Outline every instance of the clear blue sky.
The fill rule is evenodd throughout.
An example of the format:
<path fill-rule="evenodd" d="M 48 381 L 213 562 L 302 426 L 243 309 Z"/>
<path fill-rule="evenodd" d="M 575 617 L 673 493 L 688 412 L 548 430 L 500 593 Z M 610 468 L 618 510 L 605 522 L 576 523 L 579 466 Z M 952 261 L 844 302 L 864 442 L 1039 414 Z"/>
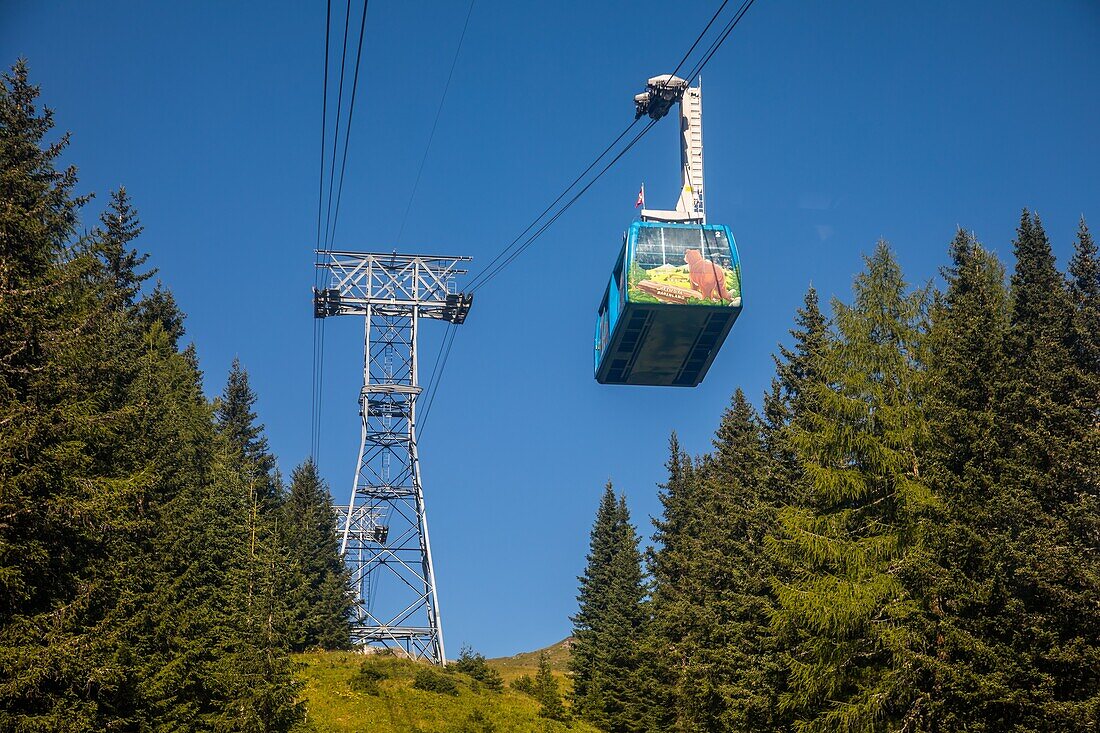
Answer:
<path fill-rule="evenodd" d="M 592 318 L 643 179 L 650 206 L 671 207 L 678 187 L 676 125 L 662 122 L 525 255 L 480 294 L 459 336 L 420 448 L 446 634 L 452 652 L 464 641 L 492 656 L 543 646 L 565 636 L 599 491 L 611 476 L 647 535 L 671 429 L 693 452 L 705 451 L 724 405 L 738 385 L 757 401 L 771 378 L 771 356 L 811 281 L 826 297 L 847 297 L 861 258 L 881 236 L 892 242 L 911 283 L 934 279 L 957 224 L 967 228 L 1007 258 L 1021 207 L 1040 211 L 1064 267 L 1080 214 L 1100 220 L 1100 4 L 1090 0 L 887 3 L 759 0 L 703 74 L 708 216 L 731 226 L 740 245 L 746 308 L 704 383 L 694 390 L 600 387 L 591 376 Z M 86 3 L 0 0 L 0 48 L 5 65 L 24 54 L 61 128 L 74 132 L 67 159 L 80 167 L 81 190 L 99 193 L 83 219 L 91 225 L 111 188 L 125 184 L 139 207 L 147 231 L 141 241 L 188 315 L 187 330 L 199 349 L 210 395 L 216 394 L 235 355 L 249 369 L 270 440 L 286 473 L 309 453 L 312 328 L 310 297 L 317 196 L 324 2 Z M 466 2 L 372 1 L 339 232 L 339 248 L 467 254 L 484 263 L 516 235 L 629 120 L 645 78 L 671 70 L 717 6 L 717 2 L 537 3 L 479 0 L 404 237 L 395 241 L 467 7 Z M 361 322 L 337 319 L 328 323 L 322 468 L 338 500 L 346 500 L 356 454 Z M 433 355 L 441 327 L 425 329 L 424 354 Z"/>

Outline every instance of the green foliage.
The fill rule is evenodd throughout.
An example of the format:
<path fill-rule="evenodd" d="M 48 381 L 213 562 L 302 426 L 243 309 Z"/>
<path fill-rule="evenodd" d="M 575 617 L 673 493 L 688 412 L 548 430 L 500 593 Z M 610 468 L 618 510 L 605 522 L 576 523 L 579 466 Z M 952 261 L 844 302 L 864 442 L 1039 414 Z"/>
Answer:
<path fill-rule="evenodd" d="M 351 689 L 360 693 L 376 696 L 380 694 L 379 682 L 389 677 L 388 673 L 382 669 L 372 660 L 362 662 L 358 670 L 348 683 Z"/>
<path fill-rule="evenodd" d="M 926 439 L 918 375 L 924 296 L 919 293 L 907 295 L 901 273 L 887 246 L 881 242 L 855 282 L 855 305 L 833 304 L 837 333 L 822 355 L 819 381 L 808 386 L 814 402 L 805 426 L 795 421 L 790 438 L 806 483 L 797 501 L 779 511 L 779 533 L 771 545 L 791 580 L 776 584 L 777 606 L 772 625 L 788 647 L 789 688 L 781 703 L 796 716 L 798 731 L 876 730 L 893 717 L 908 718 L 921 708 L 912 662 L 920 609 L 902 581 L 900 571 L 919 557 L 919 525 L 922 513 L 935 505 L 935 499 L 921 478 L 915 454 Z"/>
<path fill-rule="evenodd" d="M 539 716 L 553 720 L 564 721 L 569 717 L 565 708 L 559 688 L 558 681 L 552 671 L 548 654 L 544 650 L 540 656 L 538 671 L 533 681 L 534 685 L 535 696 L 540 704 Z"/>
<path fill-rule="evenodd" d="M 475 709 L 460 723 L 453 728 L 454 733 L 495 733 L 498 729 L 497 725 L 480 709 Z"/>
<path fill-rule="evenodd" d="M 101 275 L 106 285 L 104 299 L 111 309 L 135 312 L 143 283 L 157 273 L 154 269 L 139 274 L 138 269 L 146 263 L 149 257 L 149 253 L 142 253 L 128 246 L 143 232 L 137 213 L 124 186 L 111 194 L 111 200 L 107 210 L 100 217 L 101 226 L 94 232 L 92 248 L 99 258 L 102 271 Z"/>
<path fill-rule="evenodd" d="M 296 468 L 292 474 L 290 488 L 282 508 L 283 517 L 279 525 L 282 542 L 289 555 L 292 587 L 286 598 L 291 616 L 291 649 L 301 651 L 312 648 L 335 649 L 349 649 L 350 639 L 349 612 L 353 603 L 349 590 L 348 571 L 339 554 L 336 516 L 328 489 L 320 477 L 312 460 L 308 460 Z"/>
<path fill-rule="evenodd" d="M 536 687 L 534 678 L 528 674 L 523 674 L 516 678 L 510 683 L 510 687 L 514 690 L 533 697 L 537 697 Z"/>
<path fill-rule="evenodd" d="M 503 678 L 497 670 L 488 665 L 483 655 L 475 652 L 468 646 L 463 646 L 457 661 L 447 667 L 449 669 L 467 675 L 493 692 L 501 692 L 504 687 Z"/>
<path fill-rule="evenodd" d="M 925 445 L 923 460 L 930 485 L 942 501 L 926 537 L 936 562 L 912 579 L 923 590 L 923 605 L 930 622 L 921 664 L 931 673 L 927 685 L 933 694 L 927 715 L 931 723 L 947 730 L 979 730 L 1003 718 L 1003 705 L 1013 694 L 1010 681 L 1016 664 L 996 629 L 1003 622 L 1004 598 L 997 590 L 1005 581 L 1002 557 L 1007 528 L 1014 523 L 1014 514 L 1001 499 L 996 428 L 1008 366 L 1003 349 L 1008 330 L 1009 297 L 1002 264 L 969 233 L 959 230 L 949 249 L 951 264 L 942 271 L 947 287 L 932 306 L 927 355 L 927 413 L 935 439 Z"/>
<path fill-rule="evenodd" d="M 77 214 L 89 198 L 74 196 L 75 168 L 59 171 L 53 166 L 69 138 L 45 144 L 53 115 L 36 110 L 37 89 L 28 83 L 26 63 L 20 61 L 0 84 L 0 293 L 0 557 L 0 730 L 290 730 L 302 717 L 285 641 L 288 562 L 278 541 L 256 520 L 252 463 L 215 432 L 214 413 L 204 397 L 194 348 L 178 352 L 183 319 L 166 289 L 142 290 L 153 271 L 141 271 L 148 257 L 133 246 L 143 228 L 125 188 L 114 193 L 95 230 L 76 239 Z"/>
<path fill-rule="evenodd" d="M 1073 351 L 1077 365 L 1086 374 L 1095 378 L 1100 372 L 1100 253 L 1083 217 L 1079 224 L 1074 254 L 1069 265 L 1070 285 L 1070 296 L 1074 307 L 1073 332 Z"/>
<path fill-rule="evenodd" d="M 759 416 L 739 389 L 721 419 L 711 453 L 692 459 L 673 436 L 646 578 L 625 501 L 608 486 L 599 507 L 579 591 L 571 664 L 574 709 L 608 731 L 1062 731 L 1100 728 L 1100 319 L 1100 255 L 1083 219 L 1065 276 L 1038 217 L 1025 210 L 1018 226 L 1010 288 L 998 258 L 961 230 L 952 242 L 943 291 L 929 304 L 923 292 L 910 293 L 888 248 L 880 244 L 856 282 L 853 304 L 834 303 L 830 323 L 811 288 L 776 359 L 776 375 Z M 0 560 L 0 730 L 307 731 L 386 720 L 382 730 L 592 730 L 585 720 L 570 721 L 548 653 L 540 654 L 537 676 L 522 675 L 505 691 L 497 664 L 466 648 L 449 673 L 392 657 L 306 655 L 308 671 L 298 680 L 288 650 L 347 646 L 348 577 L 337 552 L 332 502 L 311 461 L 297 467 L 286 497 L 245 370 L 235 361 L 219 401 L 207 402 L 195 346 L 182 347 L 184 316 L 140 249 L 141 219 L 125 187 L 113 192 L 91 231 L 77 235 L 90 197 L 76 194 L 76 169 L 57 167 L 69 136 L 48 143 L 54 121 L 20 60 L 0 82 Z"/>
<path fill-rule="evenodd" d="M 326 733 L 410 733 L 417 730 L 426 733 L 453 733 L 470 731 L 495 730 L 504 733 L 542 733 L 546 730 L 560 731 L 571 730 L 575 733 L 596 733 L 597 729 L 584 721 L 574 720 L 565 723 L 538 717 L 539 703 L 532 697 L 509 689 L 492 695 L 481 686 L 480 693 L 473 690 L 473 681 L 465 675 L 451 671 L 440 673 L 458 683 L 458 695 L 427 693 L 412 687 L 417 673 L 425 665 L 401 657 L 370 655 L 368 662 L 387 676 L 378 685 L 379 695 L 356 694 L 349 690 L 350 681 L 363 665 L 364 657 L 357 652 L 309 652 L 295 656 L 299 678 L 303 682 L 302 695 L 308 710 L 307 723 Z M 487 660 L 487 664 L 508 676 L 509 663 L 516 663 L 515 659 Z"/>
<path fill-rule="evenodd" d="M 646 621 L 642 603 L 645 593 L 637 534 L 631 522 L 624 496 L 616 497 L 609 481 L 605 488 L 592 530 L 590 550 L 584 575 L 579 578 L 578 613 L 573 617 L 574 631 L 570 667 L 573 678 L 573 707 L 579 715 L 608 731 L 628 731 L 641 729 L 644 703 L 638 680 L 639 652 L 637 641 L 641 638 Z"/>
<path fill-rule="evenodd" d="M 27 64 L 20 60 L 0 83 L 0 284 L 0 681 L 0 728 L 98 730 L 109 720 L 135 720 L 141 706 L 133 687 L 140 663 L 120 633 L 119 595 L 129 592 L 135 581 L 127 572 L 155 529 L 147 503 L 158 494 L 141 449 L 128 444 L 138 407 L 128 396 L 135 375 L 133 353 L 140 350 L 140 328 L 111 305 L 121 300 L 91 237 L 74 239 L 78 214 L 89 198 L 74 195 L 76 168 L 57 170 L 54 164 L 69 142 L 66 134 L 53 144 L 44 142 L 53 125 L 52 112 L 37 108 L 38 89 L 29 83 Z"/>
<path fill-rule="evenodd" d="M 656 523 L 661 544 L 651 557 L 654 579 L 648 656 L 652 690 L 661 697 L 651 713 L 651 726 L 662 730 L 773 730 L 776 723 L 776 683 L 781 671 L 768 626 L 772 608 L 771 563 L 762 552 L 764 538 L 776 519 L 767 472 L 768 460 L 759 420 L 743 393 L 738 389 L 717 430 L 713 454 L 693 463 L 679 451 L 675 436 L 670 446 L 669 479 L 662 497 L 666 512 Z"/>
<path fill-rule="evenodd" d="M 1001 470 L 995 501 L 1006 515 L 997 549 L 1005 583 L 999 590 L 1010 599 L 1000 617 L 999 638 L 1007 643 L 1019 672 L 1009 677 L 1012 687 L 1029 691 L 1009 698 L 1002 707 L 1006 720 L 1033 730 L 1085 729 L 1100 724 L 1100 646 L 1100 611 L 1094 601 L 1100 594 L 1100 562 L 1095 551 L 1100 522 L 1097 486 L 1098 459 L 1096 373 L 1089 367 L 1089 342 L 1075 325 L 1088 318 L 1090 253 L 1086 229 L 1081 228 L 1070 286 L 1059 271 L 1041 221 L 1025 211 L 1017 233 L 1009 325 L 1005 343 L 1008 366 L 996 431 Z"/>
<path fill-rule="evenodd" d="M 417 671 L 413 687 L 417 689 L 441 694 L 458 695 L 458 684 L 454 677 L 447 675 L 428 667 L 424 667 Z"/>
<path fill-rule="evenodd" d="M 832 324 L 822 315 L 812 288 L 797 315 L 791 347 L 781 347 L 761 420 L 739 391 L 724 415 L 711 453 L 691 460 L 673 437 L 650 560 L 651 598 L 641 604 L 649 617 L 637 680 L 650 700 L 650 731 L 1089 730 L 1100 724 L 1100 559 L 1094 549 L 1100 532 L 1100 380 L 1096 333 L 1100 333 L 1100 256 L 1082 220 L 1067 278 L 1061 276 L 1039 219 L 1025 211 L 1018 232 L 1011 289 L 1006 288 L 1004 266 L 971 235 L 960 230 L 951 246 L 943 293 L 909 292 L 889 248 L 881 243 L 856 281 L 853 304 L 834 303 Z"/>
<path fill-rule="evenodd" d="M 774 500 L 780 502 L 793 498 L 802 482 L 802 474 L 791 440 L 791 422 L 796 419 L 804 420 L 811 412 L 813 393 L 808 387 L 820 380 L 821 359 L 827 344 L 827 322 L 819 307 L 818 293 L 810 286 L 805 296 L 803 306 L 796 311 L 795 328 L 789 331 L 795 343 L 790 347 L 779 345 L 779 354 L 773 357 L 776 365 L 776 374 L 769 392 L 764 396 L 762 429 L 766 449 L 770 457 L 769 490 Z"/>
<path fill-rule="evenodd" d="M 225 438 L 231 449 L 238 451 L 245 466 L 250 484 L 249 489 L 253 494 L 259 513 L 267 514 L 277 509 L 282 499 L 282 488 L 276 472 L 276 459 L 270 452 L 263 425 L 256 422 L 257 416 L 253 409 L 257 396 L 250 386 L 248 374 L 241 366 L 239 358 L 234 358 L 222 395 L 216 402 L 216 415 L 219 434 Z"/>
<path fill-rule="evenodd" d="M 693 607 L 692 590 L 685 583 L 696 547 L 693 537 L 697 537 L 700 518 L 699 506 L 695 499 L 699 491 L 698 480 L 693 462 L 680 446 L 677 435 L 672 433 L 669 442 L 668 478 L 659 495 L 663 510 L 661 516 L 653 520 L 655 530 L 653 537 L 658 546 L 648 554 L 648 566 L 652 581 L 652 595 L 647 608 L 650 617 L 644 644 L 646 662 L 642 673 L 649 703 L 648 724 L 652 730 L 683 730 L 687 725 L 686 716 L 680 705 L 677 692 L 683 660 L 675 651 L 680 634 L 680 617 Z"/>

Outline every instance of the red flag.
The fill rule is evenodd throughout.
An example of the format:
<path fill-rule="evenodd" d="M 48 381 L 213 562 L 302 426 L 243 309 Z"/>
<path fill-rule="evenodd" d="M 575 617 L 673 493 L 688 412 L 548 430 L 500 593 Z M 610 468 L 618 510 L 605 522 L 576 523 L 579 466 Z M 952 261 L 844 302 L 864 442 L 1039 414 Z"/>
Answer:
<path fill-rule="evenodd" d="M 642 184 L 638 196 L 635 206 L 635 208 L 642 207 L 644 208 L 644 184 Z"/>

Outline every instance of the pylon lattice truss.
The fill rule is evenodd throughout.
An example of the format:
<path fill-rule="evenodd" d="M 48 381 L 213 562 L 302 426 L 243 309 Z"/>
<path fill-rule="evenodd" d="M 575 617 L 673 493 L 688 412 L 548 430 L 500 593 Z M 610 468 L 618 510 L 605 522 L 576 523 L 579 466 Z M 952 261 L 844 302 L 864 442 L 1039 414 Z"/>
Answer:
<path fill-rule="evenodd" d="M 314 290 L 314 317 L 353 315 L 365 317 L 363 386 L 358 398 L 362 429 L 359 453 L 350 499 L 340 510 L 340 543 L 356 597 L 352 623 L 353 643 L 399 649 L 410 656 L 445 664 L 445 651 L 416 444 L 416 401 L 422 390 L 418 382 L 417 336 L 420 319 L 442 320 L 461 325 L 470 307 L 473 297 L 455 292 L 455 278 L 467 272 L 460 267 L 470 258 L 416 255 L 321 251 L 318 265 L 327 277 L 327 287 Z"/>

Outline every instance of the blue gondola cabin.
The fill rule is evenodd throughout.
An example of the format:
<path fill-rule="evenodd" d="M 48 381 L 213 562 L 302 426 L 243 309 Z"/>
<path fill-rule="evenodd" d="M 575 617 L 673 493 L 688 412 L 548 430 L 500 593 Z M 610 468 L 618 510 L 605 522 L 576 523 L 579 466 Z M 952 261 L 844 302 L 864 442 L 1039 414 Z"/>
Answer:
<path fill-rule="evenodd" d="M 595 337 L 595 377 L 600 384 L 616 384 L 694 387 L 701 382 L 743 307 L 740 263 L 733 235 L 725 225 L 634 221 L 624 238 L 624 242 L 598 312 Z"/>

